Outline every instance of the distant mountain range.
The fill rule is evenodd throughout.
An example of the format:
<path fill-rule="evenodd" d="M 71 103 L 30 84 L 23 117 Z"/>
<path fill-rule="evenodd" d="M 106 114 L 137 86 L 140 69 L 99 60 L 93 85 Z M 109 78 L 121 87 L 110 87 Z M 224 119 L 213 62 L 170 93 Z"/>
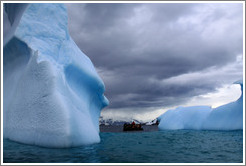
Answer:
<path fill-rule="evenodd" d="M 108 125 L 121 126 L 125 124 L 126 123 L 132 123 L 134 120 L 135 124 L 153 125 L 155 125 L 157 121 L 157 119 L 155 119 L 149 122 L 141 122 L 135 119 L 133 119 L 130 121 L 122 121 L 110 119 L 103 119 L 103 117 L 100 117 L 99 120 L 99 125 Z"/>

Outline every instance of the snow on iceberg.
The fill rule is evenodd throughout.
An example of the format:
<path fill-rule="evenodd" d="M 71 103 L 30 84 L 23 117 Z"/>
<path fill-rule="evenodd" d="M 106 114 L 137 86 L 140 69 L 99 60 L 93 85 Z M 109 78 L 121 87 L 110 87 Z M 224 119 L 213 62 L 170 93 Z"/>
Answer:
<path fill-rule="evenodd" d="M 237 101 L 226 104 L 213 109 L 211 107 L 207 106 L 180 107 L 172 110 L 169 110 L 157 118 L 160 122 L 158 126 L 160 130 L 175 130 L 182 129 L 205 130 L 234 130 L 243 129 L 243 80 L 235 82 L 236 84 L 240 84 L 242 93 L 240 97 Z"/>
<path fill-rule="evenodd" d="M 99 118 L 101 109 L 108 105 L 108 100 L 103 94 L 105 89 L 103 82 L 97 73 L 91 61 L 77 46 L 70 36 L 67 27 L 67 13 L 64 4 L 35 4 L 28 5 L 21 18 L 18 25 L 10 40 L 6 44 L 3 51 L 3 137 L 23 143 L 48 147 L 71 147 L 85 144 L 96 143 L 100 141 L 99 132 Z M 3 24 L 10 22 L 9 17 L 13 13 L 6 11 L 6 16 Z M 9 4 L 5 4 L 5 10 L 7 5 Z"/>

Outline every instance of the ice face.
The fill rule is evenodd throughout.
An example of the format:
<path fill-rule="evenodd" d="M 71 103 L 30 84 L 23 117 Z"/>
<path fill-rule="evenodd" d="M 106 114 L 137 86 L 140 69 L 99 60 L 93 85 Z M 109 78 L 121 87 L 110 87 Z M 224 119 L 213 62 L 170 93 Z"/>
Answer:
<path fill-rule="evenodd" d="M 160 122 L 158 126 L 161 130 L 169 130 L 188 129 L 197 129 L 197 130 L 201 129 L 202 124 L 205 120 L 211 111 L 211 107 L 205 106 L 195 106 L 191 107 L 179 107 L 173 110 L 169 110 L 158 118 Z"/>
<path fill-rule="evenodd" d="M 237 81 L 236 84 L 240 84 L 242 93 L 240 97 L 237 101 L 229 103 L 213 109 L 211 113 L 209 115 L 206 121 L 205 120 L 202 127 L 203 129 L 216 130 L 232 130 L 243 129 L 243 84 L 242 79 L 241 81 Z"/>
<path fill-rule="evenodd" d="M 30 4 L 23 14 L 11 40 L 7 42 L 4 48 L 3 64 L 3 102 L 3 130 L 4 137 L 16 141 L 23 143 L 48 147 L 70 147 L 99 142 L 99 118 L 101 109 L 108 105 L 108 101 L 103 94 L 105 89 L 103 82 L 97 73 L 91 61 L 76 45 L 69 35 L 67 27 L 67 13 L 64 4 Z M 7 12 L 6 15 L 12 15 Z"/>
<path fill-rule="evenodd" d="M 160 130 L 172 130 L 183 129 L 206 130 L 234 130 L 243 129 L 243 94 L 241 96 L 237 101 L 229 103 L 213 109 L 211 107 L 205 106 L 182 107 L 179 107 L 173 110 L 169 110 L 163 114 L 158 118 L 160 121 L 159 126 L 158 126 Z M 242 81 L 238 81 L 237 84 L 240 84 L 242 93 L 243 93 L 243 83 Z"/>

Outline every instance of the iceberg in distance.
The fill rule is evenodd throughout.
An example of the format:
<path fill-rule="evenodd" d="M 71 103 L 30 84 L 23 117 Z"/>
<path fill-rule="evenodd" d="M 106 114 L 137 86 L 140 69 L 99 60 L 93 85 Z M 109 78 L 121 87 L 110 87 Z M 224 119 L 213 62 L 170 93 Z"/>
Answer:
<path fill-rule="evenodd" d="M 70 36 L 68 31 L 67 22 L 68 21 L 66 7 L 62 4 L 43 4 L 34 3 L 27 6 L 14 31 L 10 40 L 5 43 L 3 54 L 3 136 L 8 139 L 23 143 L 48 147 L 72 147 L 87 144 L 96 143 L 100 141 L 99 132 L 99 118 L 101 110 L 108 105 L 108 100 L 103 94 L 105 89 L 103 82 L 97 73 L 91 61 L 77 46 Z M 13 10 L 6 11 L 8 4 L 5 4 L 5 10 L 4 24 L 10 22 L 10 15 L 21 17 L 17 14 L 12 14 Z M 12 28 L 10 23 L 6 28 Z"/>
<path fill-rule="evenodd" d="M 160 122 L 158 128 L 161 130 L 176 130 L 181 129 L 204 130 L 239 130 L 243 129 L 243 81 L 241 80 L 234 83 L 240 84 L 242 93 L 239 99 L 234 102 L 229 103 L 218 107 L 213 109 L 211 107 L 207 106 L 180 107 L 172 110 L 169 110 L 157 118 Z"/>

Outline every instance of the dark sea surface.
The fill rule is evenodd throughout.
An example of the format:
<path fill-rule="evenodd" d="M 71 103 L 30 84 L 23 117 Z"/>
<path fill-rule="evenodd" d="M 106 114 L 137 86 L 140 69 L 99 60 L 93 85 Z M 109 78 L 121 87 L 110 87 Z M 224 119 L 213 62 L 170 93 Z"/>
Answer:
<path fill-rule="evenodd" d="M 101 127 L 101 143 L 73 148 L 59 149 L 51 149 L 17 143 L 6 139 L 3 140 L 3 162 L 6 163 L 243 163 L 243 131 L 201 131 L 187 130 L 165 131 L 157 131 L 155 127 L 145 128 L 145 132 L 120 132 L 121 128 L 112 127 L 114 132 L 108 132 L 109 128 L 105 127 Z"/>

